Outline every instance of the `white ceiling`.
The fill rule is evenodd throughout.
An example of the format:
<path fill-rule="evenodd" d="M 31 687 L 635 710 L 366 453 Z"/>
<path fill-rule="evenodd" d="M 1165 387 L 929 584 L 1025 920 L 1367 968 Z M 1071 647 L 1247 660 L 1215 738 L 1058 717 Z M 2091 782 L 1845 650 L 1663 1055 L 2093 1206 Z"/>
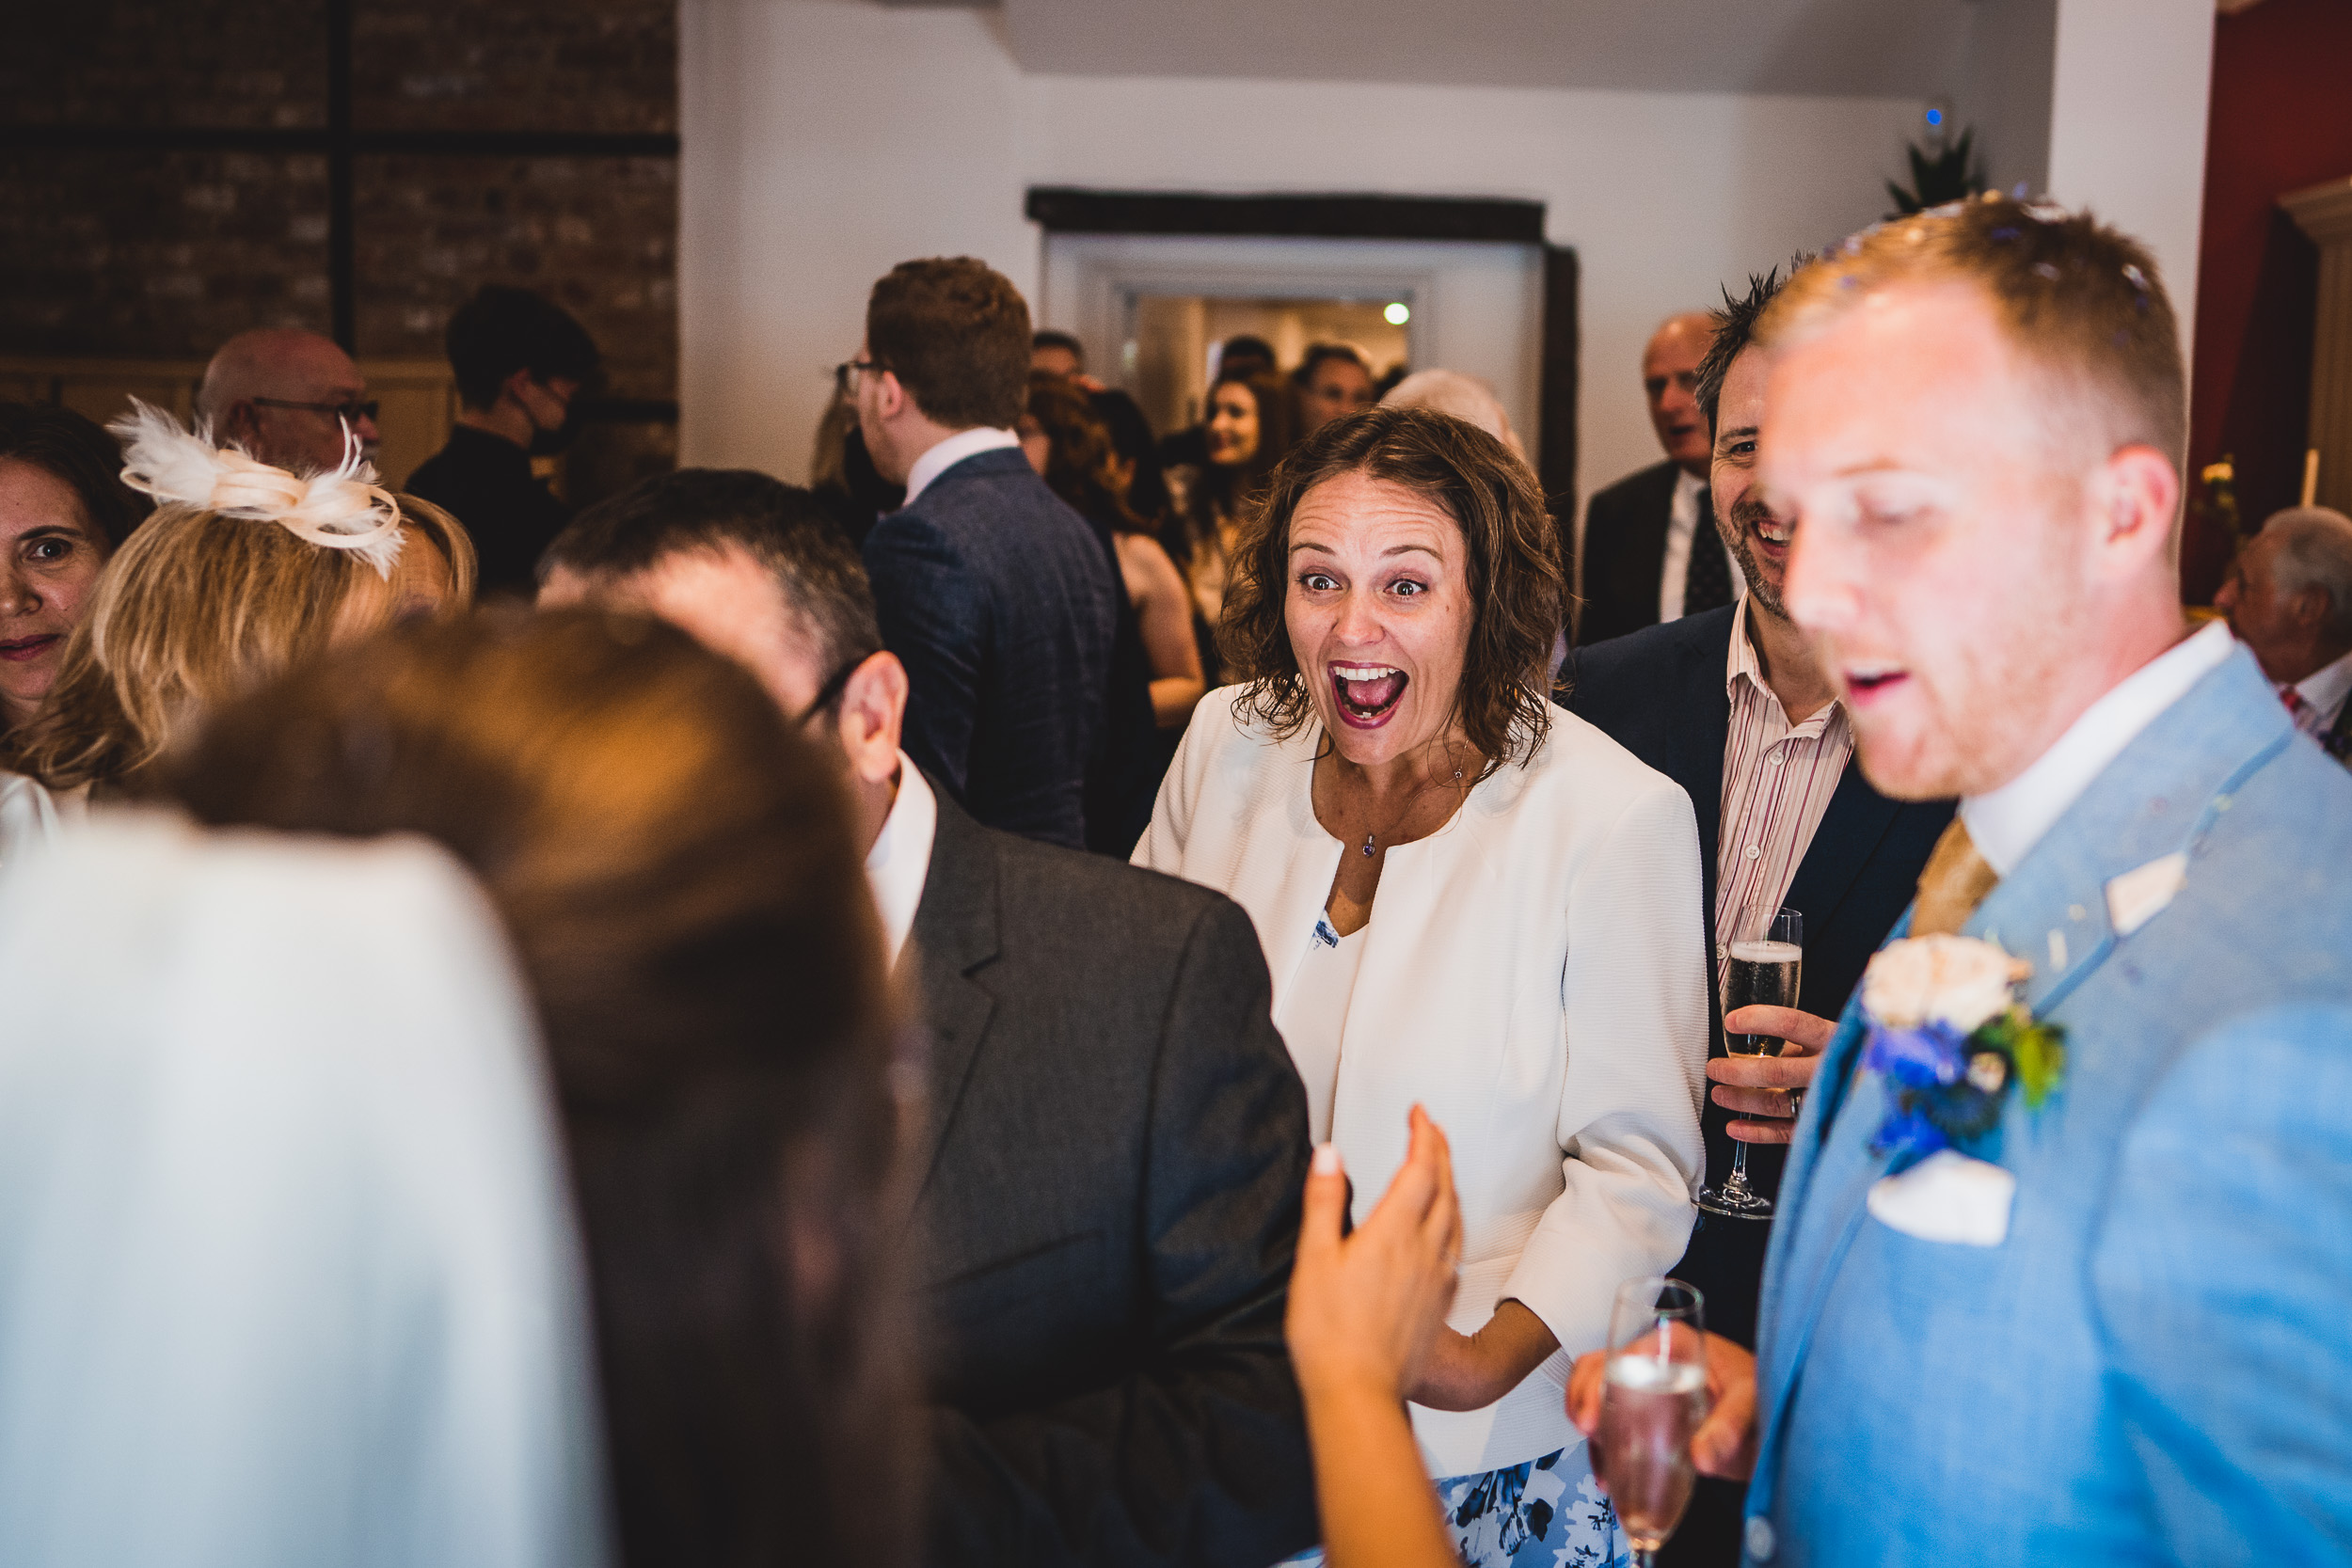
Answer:
<path fill-rule="evenodd" d="M 1002 0 L 1011 49 L 1024 70 L 1034 73 L 1285 78 L 1529 87 L 1929 98 L 1952 90 L 1965 55 L 1976 0 Z"/>

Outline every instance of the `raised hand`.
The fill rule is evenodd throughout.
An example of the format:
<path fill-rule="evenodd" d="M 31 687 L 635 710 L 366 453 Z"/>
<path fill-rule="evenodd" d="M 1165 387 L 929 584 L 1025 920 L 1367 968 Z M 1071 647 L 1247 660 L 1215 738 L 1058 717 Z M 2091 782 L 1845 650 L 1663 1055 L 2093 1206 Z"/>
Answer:
<path fill-rule="evenodd" d="M 1286 1317 L 1286 1333 L 1300 1383 L 1311 1397 L 1317 1387 L 1343 1385 L 1374 1389 L 1398 1401 L 1418 1383 L 1454 1296 L 1461 1243 L 1460 1214 L 1445 1136 L 1419 1107 L 1413 1108 L 1408 1156 L 1372 1213 L 1350 1236 L 1342 1236 L 1348 1185 L 1335 1144 L 1318 1148 L 1304 1195 L 1301 1227 Z"/>

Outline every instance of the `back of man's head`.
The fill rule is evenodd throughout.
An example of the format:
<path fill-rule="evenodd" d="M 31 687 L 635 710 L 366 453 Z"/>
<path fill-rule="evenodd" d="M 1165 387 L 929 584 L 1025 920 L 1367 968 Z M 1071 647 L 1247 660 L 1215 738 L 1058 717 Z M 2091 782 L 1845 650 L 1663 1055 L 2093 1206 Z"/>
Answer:
<path fill-rule="evenodd" d="M 2060 467 L 2088 468 L 2125 446 L 2145 445 L 2166 455 L 2179 474 L 2186 437 L 2186 388 L 2177 323 L 2152 256 L 2141 244 L 2081 213 L 1990 195 L 1940 207 L 1854 236 L 1791 277 L 1756 325 L 1756 339 L 1769 347 L 1811 337 L 1888 288 L 1963 282 L 1981 291 L 2000 323 L 2010 354 L 2041 384 L 2054 455 L 2064 452 Z"/>
<path fill-rule="evenodd" d="M 723 557 L 739 551 L 767 573 L 792 626 L 818 671 L 817 682 L 882 648 L 872 593 L 856 552 L 812 493 L 751 470 L 688 468 L 648 479 L 581 512 L 547 549 L 539 565 L 543 582 L 561 571 L 585 580 L 592 596 L 651 572 L 677 556 L 696 554 Z"/>
<path fill-rule="evenodd" d="M 1071 375 L 1083 374 L 1085 370 L 1085 352 L 1082 342 L 1073 335 L 1065 331 L 1049 329 L 1037 332 L 1032 341 L 1032 369 Z"/>
<path fill-rule="evenodd" d="M 2321 631 L 2328 643 L 2352 646 L 2352 518 L 2328 507 L 2296 507 L 2275 514 L 2265 522 L 2260 536 L 2277 541 L 2272 560 L 2273 588 L 2278 594 L 2292 596 L 2316 588 L 2327 595 L 2329 608 Z"/>
<path fill-rule="evenodd" d="M 1244 334 L 1226 339 L 1220 345 L 1216 375 L 1218 379 L 1229 377 L 1243 378 L 1263 372 L 1271 372 L 1278 368 L 1278 357 L 1272 346 L 1263 338 Z"/>
<path fill-rule="evenodd" d="M 1031 365 L 1031 320 L 1025 302 L 1009 279 L 976 259 L 966 258 L 916 260 L 899 264 L 874 285 L 867 307 L 866 335 L 868 358 L 895 375 L 923 417 L 949 430 L 1013 427 L 1025 405 Z"/>
<path fill-rule="evenodd" d="M 462 404 L 469 409 L 487 409 L 497 403 L 504 383 L 518 370 L 540 381 L 561 378 L 583 384 L 593 379 L 601 360 L 594 340 L 570 313 L 529 290 L 502 285 L 485 285 L 449 319 L 444 343 Z"/>

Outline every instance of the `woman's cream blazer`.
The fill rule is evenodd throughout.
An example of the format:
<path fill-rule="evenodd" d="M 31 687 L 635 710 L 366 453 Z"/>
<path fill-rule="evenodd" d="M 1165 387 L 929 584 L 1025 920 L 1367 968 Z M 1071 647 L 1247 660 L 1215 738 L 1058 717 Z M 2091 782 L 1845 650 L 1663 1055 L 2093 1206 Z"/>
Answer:
<path fill-rule="evenodd" d="M 1331 1128 L 1355 1184 L 1356 1216 L 1367 1215 L 1403 1161 L 1410 1106 L 1421 1102 L 1449 1135 L 1466 1231 L 1463 1280 L 1450 1322 L 1464 1333 L 1481 1327 L 1502 1299 L 1518 1299 L 1557 1336 L 1561 1351 L 1498 1403 L 1471 1413 L 1411 1412 L 1434 1476 L 1471 1474 L 1524 1462 L 1581 1442 L 1562 1407 L 1572 1357 L 1604 1345 L 1613 1291 L 1626 1278 L 1670 1270 L 1688 1243 L 1704 1161 L 1699 1118 L 1708 1034 L 1699 848 L 1692 810 L 1683 791 L 1584 721 L 1554 708 L 1548 736 L 1525 767 L 1502 767 L 1435 835 L 1389 849 L 1342 1038 Z M 1199 704 L 1134 862 L 1225 892 L 1252 917 L 1269 965 L 1278 1019 L 1346 847 L 1321 827 L 1311 804 L 1319 724 L 1280 741 L 1233 708 L 1240 688 L 1227 688 Z"/>

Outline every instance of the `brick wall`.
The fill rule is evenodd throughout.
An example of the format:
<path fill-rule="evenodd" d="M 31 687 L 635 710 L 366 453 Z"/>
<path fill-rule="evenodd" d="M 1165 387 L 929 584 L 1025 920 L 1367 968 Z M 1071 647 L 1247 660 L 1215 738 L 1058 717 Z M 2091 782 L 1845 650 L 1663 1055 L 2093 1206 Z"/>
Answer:
<path fill-rule="evenodd" d="M 12 23 L 12 47 L 0 53 L 0 198 L 12 217 L 0 230 L 0 353 L 200 358 L 233 332 L 263 324 L 333 330 L 327 0 L 243 0 L 235 7 L 191 7 L 137 0 L 77 0 Z M 437 356 L 447 314 L 485 281 L 535 288 L 577 315 L 608 355 L 611 398 L 674 408 L 676 382 L 675 157 L 475 148 L 369 151 L 370 133 L 659 137 L 675 133 L 675 0 L 472 0 L 462 7 L 414 0 L 347 0 L 351 43 L 351 348 L 364 357 Z M 592 425 L 568 461 L 564 487 L 581 500 L 675 463 L 675 418 Z"/>

